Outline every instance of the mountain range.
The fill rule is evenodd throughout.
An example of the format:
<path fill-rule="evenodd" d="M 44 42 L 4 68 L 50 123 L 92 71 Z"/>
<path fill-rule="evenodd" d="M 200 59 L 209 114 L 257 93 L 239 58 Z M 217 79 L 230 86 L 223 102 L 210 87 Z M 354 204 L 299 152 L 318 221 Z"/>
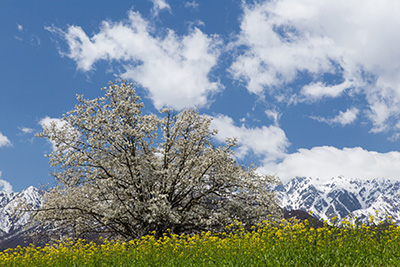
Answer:
<path fill-rule="evenodd" d="M 323 181 L 317 178 L 303 177 L 298 177 L 291 180 L 276 187 L 281 207 L 287 210 L 298 210 L 311 211 L 316 218 L 329 221 L 336 215 L 339 221 L 345 217 L 350 218 L 357 218 L 362 222 L 367 222 L 372 214 L 377 222 L 384 220 L 389 216 L 398 224 L 400 221 L 400 181 L 393 181 L 386 179 L 378 179 L 364 180 L 352 178 L 346 178 L 342 176 L 334 177 L 327 181 Z"/>
<path fill-rule="evenodd" d="M 282 183 L 275 188 L 281 206 L 284 211 L 285 218 L 296 214 L 290 211 L 295 211 L 303 217 L 307 216 L 307 212 L 311 212 L 314 217 L 322 221 L 326 220 L 330 221 L 336 215 L 339 221 L 345 217 L 357 218 L 362 222 L 367 222 L 372 214 L 377 221 L 381 221 L 390 216 L 395 223 L 400 225 L 400 181 L 393 181 L 385 179 L 378 179 L 364 180 L 352 178 L 346 178 L 342 176 L 338 176 L 326 181 L 321 180 L 317 178 L 305 177 L 297 177 L 285 183 Z M 29 243 L 31 240 L 27 239 L 24 235 L 29 218 L 28 213 L 21 216 L 15 216 L 15 210 L 21 202 L 35 208 L 40 207 L 43 201 L 42 196 L 44 192 L 32 186 L 17 193 L 8 193 L 4 191 L 0 191 L 0 251 L 5 248 Z"/>

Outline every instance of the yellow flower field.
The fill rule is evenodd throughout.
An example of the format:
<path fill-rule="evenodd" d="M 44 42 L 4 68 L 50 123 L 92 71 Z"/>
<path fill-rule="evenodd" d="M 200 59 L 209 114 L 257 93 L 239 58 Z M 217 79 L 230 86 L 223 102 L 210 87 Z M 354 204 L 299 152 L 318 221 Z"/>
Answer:
<path fill-rule="evenodd" d="M 253 227 L 251 231 L 245 231 L 240 222 L 227 226 L 224 232 L 213 234 L 206 232 L 196 235 L 176 235 L 168 232 L 159 240 L 150 234 L 139 239 L 125 242 L 117 240 L 102 240 L 101 244 L 88 243 L 83 240 L 61 242 L 43 247 L 30 246 L 25 248 L 9 249 L 0 253 L 0 266 L 7 266 L 180 266 L 400 266 L 400 228 L 389 222 L 374 225 L 371 217 L 371 226 L 363 224 L 353 224 L 346 220 L 335 222 L 335 226 L 330 226 L 325 222 L 322 228 L 314 229 L 307 220 L 303 223 L 296 220 L 273 222 L 265 221 Z"/>

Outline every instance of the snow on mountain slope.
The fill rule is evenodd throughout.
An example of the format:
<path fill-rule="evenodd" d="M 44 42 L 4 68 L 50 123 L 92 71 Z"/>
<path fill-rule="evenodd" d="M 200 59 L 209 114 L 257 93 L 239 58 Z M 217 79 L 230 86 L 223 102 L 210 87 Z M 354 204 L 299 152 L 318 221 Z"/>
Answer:
<path fill-rule="evenodd" d="M 34 208 L 36 208 L 40 206 L 42 202 L 42 191 L 32 186 L 25 189 L 18 193 L 12 193 L 8 194 L 4 191 L 0 191 L 0 235 L 7 234 L 18 229 L 27 224 L 29 218 L 29 214 L 25 213 L 24 215 L 16 217 L 15 215 L 15 211 L 18 207 L 19 203 L 24 203 Z"/>
<path fill-rule="evenodd" d="M 323 220 L 328 220 L 335 216 L 341 219 L 345 217 L 356 217 L 366 220 L 373 214 L 377 220 L 382 220 L 391 215 L 396 222 L 400 222 L 400 182 L 383 179 L 379 179 L 363 180 L 339 176 L 333 178 L 327 182 L 323 182 L 316 178 L 305 177 L 299 178 L 295 178 L 284 184 L 279 185 L 276 189 L 278 192 L 278 197 L 281 203 L 281 207 L 290 210 L 298 209 L 308 211 L 312 211 L 315 216 Z"/>

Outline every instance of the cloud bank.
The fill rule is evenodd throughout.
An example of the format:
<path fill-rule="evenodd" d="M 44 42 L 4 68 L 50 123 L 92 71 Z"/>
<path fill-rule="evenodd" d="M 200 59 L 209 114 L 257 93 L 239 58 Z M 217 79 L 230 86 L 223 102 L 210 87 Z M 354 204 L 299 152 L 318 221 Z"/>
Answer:
<path fill-rule="evenodd" d="M 396 152 L 380 153 L 372 151 L 368 151 L 360 147 L 339 149 L 331 146 L 323 146 L 321 147 L 315 147 L 311 149 L 300 149 L 295 153 L 291 154 L 287 154 L 285 158 L 279 163 L 266 161 L 264 166 L 259 169 L 261 173 L 276 175 L 284 182 L 296 177 L 308 176 L 325 180 L 341 175 L 351 178 L 368 179 L 379 178 L 383 178 L 396 180 L 400 180 L 400 152 Z"/>
<path fill-rule="evenodd" d="M 284 182 L 296 177 L 312 177 L 327 180 L 340 175 L 351 178 L 367 179 L 382 178 L 400 180 L 400 152 L 379 153 L 374 151 L 369 151 L 359 147 L 341 149 L 330 146 L 326 146 L 314 147 L 310 149 L 300 149 L 294 153 L 287 153 L 287 149 L 290 145 L 289 141 L 282 129 L 275 125 L 250 128 L 243 126 L 236 126 L 230 117 L 223 115 L 216 115 L 212 121 L 211 128 L 219 130 L 216 139 L 223 142 L 227 138 L 237 137 L 239 145 L 235 154 L 240 160 L 252 153 L 261 159 L 261 165 L 258 169 L 260 173 L 277 176 Z M 339 116 L 331 120 L 341 122 L 345 115 Z M 346 122 L 352 119 L 343 119 Z"/>
<path fill-rule="evenodd" d="M 178 110 L 189 107 L 207 107 L 213 95 L 225 88 L 217 78 L 212 78 L 222 52 L 235 55 L 227 71 L 234 80 L 242 82 L 249 92 L 262 95 L 266 92 L 276 97 L 279 102 L 297 103 L 301 102 L 312 103 L 325 99 L 346 96 L 361 96 L 365 102 L 364 107 L 358 107 L 371 123 L 371 132 L 393 131 L 400 133 L 400 128 L 396 124 L 400 119 L 400 39 L 397 30 L 400 26 L 400 3 L 390 0 L 383 0 L 378 3 L 374 0 L 329 1 L 309 0 L 277 0 L 275 1 L 258 1 L 254 4 L 242 3 L 243 13 L 239 19 L 240 28 L 233 42 L 228 41 L 224 44 L 232 49 L 222 50 L 223 42 L 219 36 L 206 34 L 197 28 L 190 29 L 188 35 L 179 35 L 170 29 L 155 30 L 154 26 L 137 12 L 129 11 L 127 19 L 119 22 L 104 21 L 98 32 L 88 36 L 80 26 L 70 26 L 64 31 L 54 27 L 47 29 L 60 35 L 67 41 L 68 49 L 62 53 L 76 62 L 79 70 L 86 72 L 93 70 L 97 61 L 119 62 L 122 69 L 120 77 L 133 80 L 148 90 L 149 95 L 157 109 L 167 105 Z M 154 13 L 164 10 L 173 11 L 166 0 L 152 0 Z M 290 86 L 299 82 L 304 84 L 299 88 L 294 88 Z"/>
<path fill-rule="evenodd" d="M 207 107 L 213 94 L 221 91 L 224 87 L 217 78 L 212 78 L 222 53 L 231 53 L 235 56 L 227 70 L 233 79 L 244 84 L 249 92 L 258 95 L 271 94 L 277 102 L 316 104 L 316 102 L 343 97 L 363 98 L 361 106 L 354 107 L 353 102 L 333 117 L 326 118 L 315 116 L 311 118 L 327 124 L 345 126 L 352 124 L 363 114 L 371 121 L 371 132 L 394 131 L 394 140 L 400 137 L 400 37 L 397 33 L 400 26 L 400 2 L 389 0 L 376 1 L 372 0 L 325 1 L 315 0 L 276 0 L 272 1 L 258 1 L 254 4 L 247 4 L 243 1 L 243 13 L 240 19 L 240 27 L 235 40 L 224 44 L 220 36 L 206 34 L 197 28 L 190 29 L 187 35 L 179 35 L 171 29 L 163 29 L 163 33 L 156 31 L 150 22 L 136 12 L 130 11 L 126 20 L 119 22 L 104 21 L 98 32 L 88 36 L 80 26 L 70 26 L 64 31 L 54 27 L 47 29 L 60 35 L 67 41 L 68 51 L 62 53 L 76 62 L 78 69 L 84 72 L 93 71 L 98 61 L 118 62 L 122 69 L 121 76 L 135 81 L 146 88 L 156 108 L 168 106 L 179 110 L 188 107 Z M 339 148 L 325 146 L 303 149 L 291 154 L 286 153 L 290 144 L 283 129 L 279 128 L 279 118 L 283 115 L 272 108 L 264 113 L 275 123 L 269 126 L 255 127 L 236 126 L 232 119 L 225 115 L 216 115 L 211 126 L 219 130 L 217 139 L 221 141 L 228 137 L 237 137 L 239 142 L 237 157 L 242 158 L 251 153 L 261 158 L 263 166 L 259 170 L 265 173 L 276 174 L 284 181 L 297 176 L 311 176 L 326 179 L 340 175 L 365 179 L 380 177 L 399 179 L 399 152 L 380 153 L 359 148 Z M 166 0 L 152 0 L 154 13 L 164 10 L 172 12 Z M 185 7 L 195 7 L 199 5 L 194 1 L 185 3 Z M 223 44 L 232 49 L 223 50 Z M 302 84 L 298 88 L 292 84 Z"/>

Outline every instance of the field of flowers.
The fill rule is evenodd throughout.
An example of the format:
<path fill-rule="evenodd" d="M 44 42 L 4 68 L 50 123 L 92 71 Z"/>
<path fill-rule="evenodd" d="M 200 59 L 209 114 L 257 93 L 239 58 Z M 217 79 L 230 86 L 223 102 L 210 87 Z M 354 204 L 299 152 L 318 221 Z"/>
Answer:
<path fill-rule="evenodd" d="M 253 227 L 251 231 L 245 231 L 240 222 L 227 226 L 224 232 L 212 235 L 209 231 L 198 235 L 176 235 L 168 233 L 158 240 L 151 234 L 140 239 L 127 242 L 116 240 L 102 240 L 102 244 L 88 243 L 83 240 L 59 242 L 54 245 L 42 247 L 31 246 L 24 248 L 10 249 L 0 253 L 0 266 L 153 266 L 400 266 L 400 228 L 391 223 L 381 223 L 373 227 L 363 224 L 353 224 L 346 220 L 336 222 L 334 226 L 330 226 L 324 222 L 325 227 L 314 229 L 308 221 L 303 222 L 283 220 L 279 222 L 265 221 Z"/>

